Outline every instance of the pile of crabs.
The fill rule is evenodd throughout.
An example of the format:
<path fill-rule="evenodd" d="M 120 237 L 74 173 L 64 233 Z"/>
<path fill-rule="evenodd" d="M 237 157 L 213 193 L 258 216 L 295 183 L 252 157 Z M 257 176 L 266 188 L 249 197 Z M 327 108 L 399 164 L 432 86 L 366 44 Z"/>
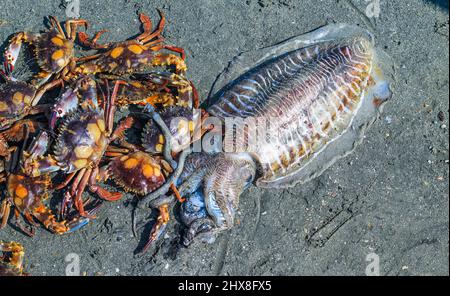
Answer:
<path fill-rule="evenodd" d="M 53 17 L 49 17 L 51 28 L 43 33 L 20 32 L 14 35 L 5 51 L 3 69 L 0 73 L 4 81 L 0 90 L 0 180 L 7 187 L 3 194 L 0 212 L 1 228 L 5 227 L 10 217 L 13 224 L 24 233 L 33 236 L 35 225 L 40 224 L 53 233 L 60 234 L 72 232 L 85 225 L 95 217 L 103 201 L 118 201 L 124 191 L 134 192 L 142 200 L 152 200 L 152 205 L 160 211 L 143 251 L 159 238 L 169 218 L 169 201 L 165 198 L 158 200 L 158 196 L 175 196 L 179 202 L 183 201 L 176 188 L 176 180 L 183 170 L 182 166 L 187 153 L 183 149 L 202 134 L 201 123 L 207 112 L 194 112 L 199 106 L 199 100 L 193 84 L 186 77 L 185 55 L 183 49 L 165 44 L 161 35 L 165 21 L 160 11 L 161 20 L 153 31 L 151 19 L 143 14 L 138 15 L 144 31 L 135 38 L 120 42 L 101 44 L 97 40 L 106 31 L 99 31 L 92 39 L 84 32 L 76 32 L 79 26 L 87 27 L 87 21 L 79 19 L 65 21 L 64 27 Z M 34 51 L 34 56 L 40 70 L 30 81 L 22 81 L 14 77 L 14 70 L 22 45 Z M 16 266 L 23 251 L 17 243 L 1 243 L 0 251 L 14 253 L 12 261 Z M 78 57 L 73 53 L 75 42 L 94 54 Z M 129 128 L 140 132 L 140 140 L 137 144 L 129 140 L 126 132 Z M 120 189 L 115 192 L 108 191 L 103 184 L 109 179 Z M 115 115 L 118 108 L 129 109 L 128 116 L 117 119 Z M 47 203 L 51 193 L 52 198 L 58 198 L 56 209 L 52 211 Z M 86 189 L 92 193 L 89 198 L 82 194 Z M 42 98 L 47 98 L 45 103 L 40 102 Z M 165 143 L 180 143 L 178 146 Z"/>

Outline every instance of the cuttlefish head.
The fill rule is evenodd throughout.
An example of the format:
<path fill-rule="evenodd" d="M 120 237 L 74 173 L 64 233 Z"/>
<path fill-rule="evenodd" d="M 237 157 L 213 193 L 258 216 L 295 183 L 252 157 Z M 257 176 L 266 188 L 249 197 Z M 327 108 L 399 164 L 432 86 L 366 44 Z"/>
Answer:
<path fill-rule="evenodd" d="M 182 204 L 181 211 L 181 217 L 182 221 L 188 228 L 184 236 L 183 241 L 183 245 L 189 245 L 196 236 L 200 236 L 203 241 L 213 242 L 217 233 L 223 230 L 229 229 L 234 226 L 235 215 L 238 208 L 239 200 L 240 195 L 253 183 L 256 173 L 256 165 L 252 158 L 246 154 L 224 153 L 220 153 L 210 157 L 183 183 L 182 188 L 189 188 L 186 202 Z"/>

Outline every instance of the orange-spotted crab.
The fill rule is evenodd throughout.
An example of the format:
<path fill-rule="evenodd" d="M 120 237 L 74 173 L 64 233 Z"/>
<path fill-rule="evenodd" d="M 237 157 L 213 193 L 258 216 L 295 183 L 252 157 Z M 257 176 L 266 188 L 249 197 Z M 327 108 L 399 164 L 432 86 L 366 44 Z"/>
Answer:
<path fill-rule="evenodd" d="M 24 247 L 20 243 L 14 242 L 6 242 L 0 241 L 0 251 L 2 254 L 0 257 L 0 276 L 28 276 L 28 273 L 23 271 L 24 255 L 25 257 Z"/>
<path fill-rule="evenodd" d="M 121 187 L 126 191 L 135 193 L 139 198 L 153 192 L 162 186 L 166 181 L 166 176 L 173 172 L 171 166 L 160 156 L 152 156 L 151 154 L 141 151 L 128 152 L 121 156 L 114 148 L 114 152 L 110 152 L 109 155 L 115 155 L 106 166 L 101 169 L 100 175 L 103 181 L 111 177 L 117 185 Z M 159 208 L 160 214 L 151 232 L 151 236 L 156 236 L 159 229 L 165 226 L 169 220 L 168 206 L 164 205 Z M 176 188 L 172 185 L 172 189 L 177 193 Z M 133 232 L 135 230 L 133 224 Z"/>
<path fill-rule="evenodd" d="M 57 131 L 56 141 L 50 154 L 44 157 L 28 157 L 24 165 L 24 171 L 29 175 L 35 177 L 52 172 L 61 171 L 68 175 L 65 181 L 55 188 L 60 189 L 65 187 L 72 181 L 70 188 L 66 193 L 61 209 L 63 217 L 69 205 L 73 202 L 81 216 L 89 216 L 84 209 L 84 202 L 81 196 L 87 185 L 91 192 L 97 193 L 104 200 L 116 200 L 122 197 L 120 193 L 107 191 L 96 184 L 99 170 L 99 164 L 109 144 L 116 139 L 121 137 L 123 133 L 130 125 L 129 121 L 122 121 L 117 128 L 113 129 L 114 114 L 116 107 L 114 103 L 117 91 L 122 82 L 116 80 L 113 92 L 105 100 L 104 108 L 100 108 L 97 97 L 97 83 L 92 77 L 86 76 L 77 80 L 74 88 L 68 87 L 54 106 L 51 119 L 51 129 L 59 117 L 62 121 Z"/>
<path fill-rule="evenodd" d="M 72 232 L 87 224 L 90 220 L 76 214 L 71 216 L 68 220 L 58 221 L 53 213 L 44 203 L 49 197 L 48 191 L 51 189 L 51 180 L 49 174 L 44 174 L 34 177 L 30 177 L 24 174 L 20 167 L 20 162 L 29 157 L 33 158 L 42 156 L 47 149 L 49 137 L 46 132 L 41 132 L 38 137 L 34 139 L 29 150 L 25 151 L 17 149 L 14 156 L 7 166 L 6 187 L 6 196 L 2 202 L 0 210 L 1 228 L 5 227 L 10 215 L 10 208 L 14 206 L 15 225 L 22 231 L 30 236 L 34 235 L 35 220 L 39 221 L 45 228 L 54 233 L 60 234 Z M 28 229 L 20 222 L 20 215 L 24 215 L 23 216 L 32 228 Z M 91 212 L 95 212 L 98 206 L 94 206 Z M 22 157 L 16 156 L 22 152 Z"/>
<path fill-rule="evenodd" d="M 40 67 L 41 71 L 37 76 L 38 80 L 33 84 L 40 86 L 44 83 L 54 74 L 62 74 L 61 77 L 68 73 L 70 67 L 74 67 L 78 59 L 74 57 L 74 43 L 76 36 L 76 27 L 83 24 L 87 29 L 87 22 L 84 20 L 69 20 L 65 22 L 65 31 L 55 17 L 51 16 L 49 18 L 51 26 L 47 32 L 41 33 L 19 32 L 11 39 L 10 44 L 5 53 L 6 57 L 6 63 L 9 71 L 13 70 L 18 58 L 21 48 L 23 42 L 27 42 L 33 46 L 36 60 Z"/>
<path fill-rule="evenodd" d="M 161 35 L 164 27 L 165 21 L 164 15 L 159 11 L 161 19 L 156 30 L 152 33 L 152 24 L 150 18 L 144 14 L 140 14 L 139 17 L 145 31 L 134 39 L 126 41 L 114 43 L 109 43 L 101 45 L 97 43 L 98 38 L 106 31 L 104 30 L 96 33 L 91 41 L 85 32 L 79 32 L 78 36 L 81 43 L 90 48 L 94 48 L 101 51 L 96 54 L 85 58 L 85 62 L 79 64 L 75 71 L 76 73 L 87 74 L 94 74 L 99 73 L 115 75 L 120 75 L 143 71 L 143 70 L 156 67 L 174 66 L 176 73 L 184 73 L 186 70 L 186 65 L 184 61 L 185 54 L 183 49 L 164 44 L 164 39 Z M 170 50 L 181 54 L 181 58 L 173 54 L 159 52 L 163 49 Z"/>

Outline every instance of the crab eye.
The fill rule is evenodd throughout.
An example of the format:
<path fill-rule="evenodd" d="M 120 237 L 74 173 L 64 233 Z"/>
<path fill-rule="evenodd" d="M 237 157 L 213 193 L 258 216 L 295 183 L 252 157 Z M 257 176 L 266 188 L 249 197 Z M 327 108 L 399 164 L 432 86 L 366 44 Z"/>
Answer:
<path fill-rule="evenodd" d="M 63 112 L 63 110 L 62 109 L 58 109 L 57 112 L 58 114 L 62 114 Z"/>

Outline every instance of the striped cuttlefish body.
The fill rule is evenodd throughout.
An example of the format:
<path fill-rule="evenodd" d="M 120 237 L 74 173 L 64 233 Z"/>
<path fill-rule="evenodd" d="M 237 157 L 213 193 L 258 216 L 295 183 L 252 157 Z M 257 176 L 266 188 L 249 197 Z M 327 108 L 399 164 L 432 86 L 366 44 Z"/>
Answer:
<path fill-rule="evenodd" d="M 224 152 L 213 155 L 194 156 L 194 158 L 204 158 L 201 169 L 196 171 L 193 178 L 186 178 L 190 193 L 196 188 L 196 196 L 200 193 L 204 200 L 205 216 L 201 222 L 188 218 L 199 213 L 189 209 L 189 200 L 181 210 L 190 225 L 185 245 L 198 233 L 214 233 L 232 226 L 240 194 L 249 184 L 254 183 L 260 187 L 289 187 L 301 182 L 305 182 L 317 176 L 339 158 L 348 154 L 361 139 L 366 128 L 374 122 L 383 104 L 391 95 L 390 82 L 382 73 L 390 71 L 386 67 L 388 58 L 375 48 L 370 33 L 355 27 L 344 25 L 333 25 L 324 27 L 263 51 L 261 59 L 249 61 L 258 64 L 253 68 L 241 60 L 235 68 L 225 73 L 223 80 L 235 78 L 230 83 L 221 85 L 208 111 L 210 115 L 220 118 L 225 124 Z M 230 129 L 226 122 L 243 124 Z M 246 131 L 237 136 L 237 129 Z"/>

